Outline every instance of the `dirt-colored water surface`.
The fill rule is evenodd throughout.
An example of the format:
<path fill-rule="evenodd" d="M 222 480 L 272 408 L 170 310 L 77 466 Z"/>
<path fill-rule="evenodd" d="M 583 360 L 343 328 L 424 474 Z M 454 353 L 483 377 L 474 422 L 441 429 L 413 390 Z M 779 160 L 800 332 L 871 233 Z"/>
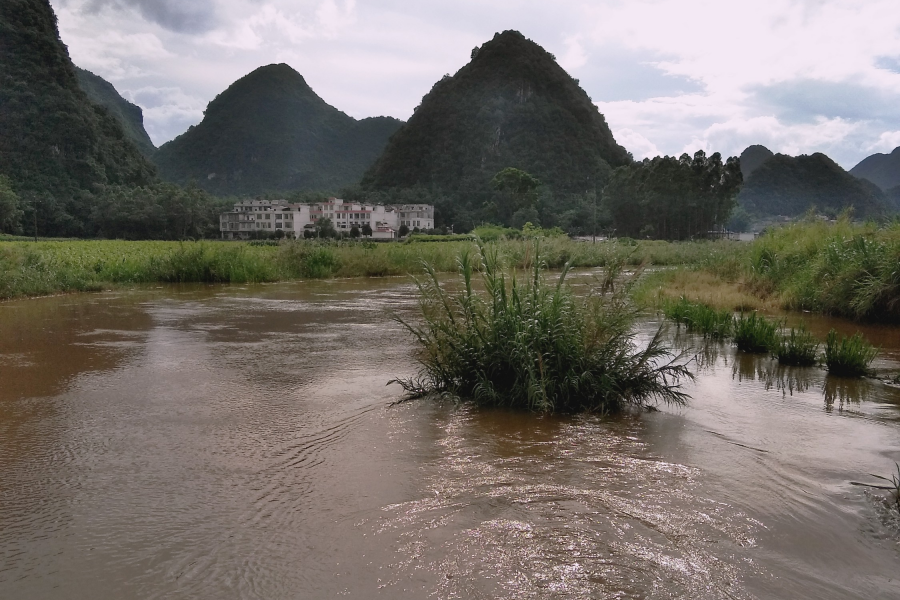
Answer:
<path fill-rule="evenodd" d="M 880 482 L 869 474 L 889 475 L 900 458 L 900 391 L 875 380 L 836 381 L 817 368 L 787 370 L 768 360 L 739 354 L 722 344 L 697 356 L 698 380 L 686 386 L 693 399 L 687 407 L 613 417 L 546 417 L 427 402 L 388 406 L 401 392 L 386 381 L 415 373 L 414 347 L 390 314 L 415 315 L 414 289 L 404 278 L 231 287 L 164 288 L 0 303 L 0 598 L 143 599 L 495 598 L 900 599 L 900 527 L 882 492 L 851 484 Z M 883 347 L 879 370 L 900 369 L 900 330 L 868 326 L 864 333 Z M 852 333 L 854 324 L 810 318 L 809 324 L 821 337 L 831 325 Z M 648 318 L 642 336 L 658 325 Z"/>

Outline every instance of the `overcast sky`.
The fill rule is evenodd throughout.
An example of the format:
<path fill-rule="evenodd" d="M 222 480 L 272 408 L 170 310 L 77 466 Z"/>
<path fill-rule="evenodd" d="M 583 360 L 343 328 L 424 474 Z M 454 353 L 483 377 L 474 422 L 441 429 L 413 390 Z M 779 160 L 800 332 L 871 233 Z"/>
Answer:
<path fill-rule="evenodd" d="M 403 2 L 396 0 L 50 0 L 59 18 L 60 33 L 75 63 L 111 81 L 124 96 L 144 108 L 146 129 L 158 146 L 200 121 L 206 104 L 235 80 L 262 65 L 283 61 L 298 70 L 323 100 L 356 118 L 387 115 L 406 120 L 436 80 L 468 63 L 472 48 L 490 39 L 497 30 L 516 29 L 554 54 L 562 66 L 577 79 L 605 115 L 618 142 L 639 158 L 702 149 L 733 155 L 754 142 L 788 154 L 824 152 L 849 169 L 867 155 L 900 147 L 900 8 L 895 0 L 597 0 L 515 1 L 470 0 Z"/>

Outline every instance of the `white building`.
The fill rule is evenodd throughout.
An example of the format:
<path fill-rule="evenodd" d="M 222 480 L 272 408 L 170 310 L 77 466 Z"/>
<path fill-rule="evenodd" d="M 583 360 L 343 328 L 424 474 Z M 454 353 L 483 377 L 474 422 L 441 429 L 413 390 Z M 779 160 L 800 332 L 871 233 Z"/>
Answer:
<path fill-rule="evenodd" d="M 304 230 L 314 230 L 316 221 L 325 218 L 330 219 L 335 229 L 348 234 L 354 225 L 361 230 L 367 223 L 372 230 L 372 239 L 397 239 L 400 225 L 405 225 L 410 229 L 434 229 L 434 206 L 422 204 L 389 206 L 349 202 L 333 197 L 323 202 L 311 204 L 290 203 L 285 200 L 246 200 L 236 203 L 233 210 L 220 215 L 220 229 L 223 239 L 247 239 L 256 232 L 272 234 L 282 230 L 286 237 L 302 237 Z"/>

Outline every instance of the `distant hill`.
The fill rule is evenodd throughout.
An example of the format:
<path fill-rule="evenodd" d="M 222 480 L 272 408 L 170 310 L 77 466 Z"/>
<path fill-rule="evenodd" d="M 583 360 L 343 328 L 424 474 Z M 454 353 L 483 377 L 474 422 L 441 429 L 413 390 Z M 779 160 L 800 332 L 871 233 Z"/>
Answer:
<path fill-rule="evenodd" d="M 767 160 L 775 155 L 773 152 L 764 146 L 760 145 L 751 145 L 741 153 L 740 158 L 741 171 L 744 179 L 745 180 L 760 166 Z"/>
<path fill-rule="evenodd" d="M 529 172 L 554 192 L 584 192 L 588 189 L 602 189 L 614 168 L 632 162 L 629 153 L 616 143 L 604 117 L 576 81 L 558 65 L 551 54 L 516 31 L 505 31 L 472 52 L 472 59 L 452 77 L 448 75 L 436 83 L 409 120 L 391 139 L 384 152 L 366 174 L 361 184 L 363 189 L 371 191 L 421 187 L 433 191 L 459 195 L 459 202 L 481 203 L 490 191 L 490 181 L 502 168 L 513 167 Z"/>
<path fill-rule="evenodd" d="M 142 108 L 124 99 L 111 83 L 89 71 L 76 67 L 75 68 L 79 86 L 93 103 L 104 107 L 118 120 L 126 134 L 146 158 L 152 156 L 156 149 L 144 127 Z"/>
<path fill-rule="evenodd" d="M 39 200 L 38 218 L 40 230 L 46 234 L 65 235 L 83 235 L 86 221 L 90 218 L 94 189 L 105 184 L 144 185 L 155 181 L 155 171 L 126 136 L 119 122 L 103 108 L 93 105 L 79 87 L 74 67 L 57 30 L 55 14 L 47 0 L 1 0 L 0 5 L 0 172 L 9 177 L 15 190 L 27 204 L 26 210 Z"/>
<path fill-rule="evenodd" d="M 900 185 L 900 147 L 896 147 L 890 154 L 876 153 L 864 159 L 849 171 L 852 175 L 872 182 L 885 191 Z"/>
<path fill-rule="evenodd" d="M 287 64 L 263 66 L 235 82 L 208 105 L 201 123 L 159 148 L 154 158 L 164 179 L 183 184 L 193 180 L 201 187 L 214 194 L 228 195 L 291 191 L 334 190 L 356 182 L 381 151 L 390 136 L 403 124 L 394 118 L 378 117 L 358 121 L 326 103 L 307 84 L 303 77 Z"/>
<path fill-rule="evenodd" d="M 747 211 L 758 216 L 776 215 L 793 216 L 801 215 L 813 205 L 821 212 L 838 213 L 849 206 L 853 206 L 856 215 L 864 217 L 884 213 L 887 207 L 884 195 L 878 187 L 868 181 L 855 178 L 824 154 L 816 153 L 811 155 L 791 156 L 776 154 L 758 166 L 744 182 L 738 201 Z"/>

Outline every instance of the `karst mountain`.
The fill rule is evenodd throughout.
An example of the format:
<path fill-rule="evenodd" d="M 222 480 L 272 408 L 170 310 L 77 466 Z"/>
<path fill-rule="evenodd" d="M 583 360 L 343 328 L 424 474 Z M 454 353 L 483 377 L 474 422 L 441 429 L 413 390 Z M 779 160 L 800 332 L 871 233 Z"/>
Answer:
<path fill-rule="evenodd" d="M 386 190 L 420 187 L 435 193 L 463 194 L 476 204 L 480 194 L 490 194 L 490 181 L 502 169 L 513 166 L 539 179 L 545 187 L 557 192 L 583 193 L 587 190 L 602 189 L 614 168 L 631 162 L 630 154 L 616 142 L 603 116 L 576 80 L 557 64 L 554 56 L 516 31 L 505 31 L 471 52 L 471 60 L 454 75 L 442 77 L 424 97 L 406 124 L 393 136 L 382 154 L 362 180 L 362 187 L 367 190 Z"/>
<path fill-rule="evenodd" d="M 379 117 L 356 120 L 328 104 L 313 91 L 301 75 L 286 64 L 273 64 L 258 69 L 240 79 L 209 103 L 202 122 L 158 149 L 154 158 L 164 179 L 183 184 L 194 181 L 201 187 L 216 195 L 242 195 L 301 190 L 335 190 L 357 182 L 384 147 L 388 139 L 402 123 L 394 118 Z"/>

